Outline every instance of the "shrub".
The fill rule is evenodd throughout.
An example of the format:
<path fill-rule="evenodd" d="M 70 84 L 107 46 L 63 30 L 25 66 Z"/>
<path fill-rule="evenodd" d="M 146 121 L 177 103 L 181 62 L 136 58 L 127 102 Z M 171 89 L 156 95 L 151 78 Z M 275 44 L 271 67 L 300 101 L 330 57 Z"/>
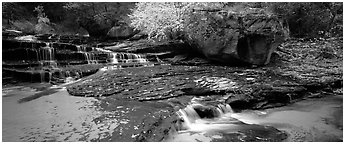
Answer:
<path fill-rule="evenodd" d="M 36 33 L 35 32 L 35 23 L 31 22 L 27 20 L 23 20 L 21 21 L 16 21 L 12 22 L 12 25 L 14 29 L 19 30 L 25 33 L 32 34 Z"/>
<path fill-rule="evenodd" d="M 280 15 L 287 20 L 287 22 L 290 28 L 291 35 L 295 37 L 311 37 L 328 36 L 332 33 L 332 29 L 342 28 L 342 3 L 333 3 L 327 2 L 319 3 L 321 2 L 307 3 L 302 3 L 268 3 L 268 8 L 273 11 L 274 14 Z M 338 22 L 340 17 L 341 21 L 341 28 Z M 341 17 L 337 16 L 341 14 Z"/>
<path fill-rule="evenodd" d="M 210 2 L 201 3 L 195 2 L 192 3 L 182 2 L 151 3 L 147 2 L 145 3 L 137 3 L 135 8 L 132 10 L 132 14 L 129 15 L 131 21 L 131 25 L 137 29 L 142 31 L 148 34 L 150 39 L 179 39 L 181 34 L 183 34 L 184 30 L 187 26 L 190 18 L 195 16 L 193 12 L 194 10 L 203 9 L 215 10 L 222 9 L 229 11 L 233 11 L 237 13 L 250 13 L 246 7 L 259 8 L 263 8 L 266 13 L 275 14 L 280 16 L 284 19 L 290 30 L 291 36 L 296 37 L 313 37 L 342 35 L 342 3 L 332 3 L 328 2 L 318 3 L 303 3 L 299 2 L 281 3 L 264 3 L 260 2 L 254 3 L 232 3 Z M 206 22 L 205 25 L 207 27 Z"/>
<path fill-rule="evenodd" d="M 186 23 L 190 16 L 193 15 L 193 11 L 197 9 L 219 9 L 225 6 L 225 3 L 215 2 L 201 3 L 195 2 L 191 3 L 183 2 L 169 2 L 159 3 L 144 2 L 140 3 L 137 3 L 135 9 L 132 10 L 132 14 L 128 15 L 131 21 L 131 26 L 135 27 L 136 29 L 148 34 L 149 38 L 153 40 L 179 39 L 183 38 L 180 36 L 183 34 L 184 30 L 188 24 Z"/>

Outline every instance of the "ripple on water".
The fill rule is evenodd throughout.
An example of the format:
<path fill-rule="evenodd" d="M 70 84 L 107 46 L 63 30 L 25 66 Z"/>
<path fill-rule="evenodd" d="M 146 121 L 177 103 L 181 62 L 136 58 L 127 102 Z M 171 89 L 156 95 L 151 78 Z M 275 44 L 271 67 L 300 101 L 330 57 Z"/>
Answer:
<path fill-rule="evenodd" d="M 3 141 L 72 141 L 89 141 L 101 139 L 111 135 L 113 130 L 119 125 L 119 120 L 115 119 L 106 119 L 99 123 L 93 122 L 96 118 L 108 113 L 99 110 L 96 104 L 98 100 L 93 98 L 75 97 L 69 95 L 65 89 L 61 89 L 56 93 L 41 97 L 32 101 L 21 103 L 16 102 L 21 98 L 29 96 L 35 93 L 31 88 L 20 88 L 14 87 L 15 91 L 8 88 L 3 91 Z M 9 95 L 15 95 L 10 97 L 5 97 Z"/>
<path fill-rule="evenodd" d="M 294 141 L 298 142 L 311 141 L 342 141 L 343 137 L 342 124 L 342 97 L 331 96 L 323 98 L 307 100 L 301 101 L 286 107 L 264 110 L 259 112 L 247 111 L 242 113 L 232 114 L 231 116 L 240 120 L 246 123 L 268 125 L 275 127 L 280 130 L 285 131 L 289 135 L 287 141 Z M 263 112 L 262 115 L 258 113 Z"/>

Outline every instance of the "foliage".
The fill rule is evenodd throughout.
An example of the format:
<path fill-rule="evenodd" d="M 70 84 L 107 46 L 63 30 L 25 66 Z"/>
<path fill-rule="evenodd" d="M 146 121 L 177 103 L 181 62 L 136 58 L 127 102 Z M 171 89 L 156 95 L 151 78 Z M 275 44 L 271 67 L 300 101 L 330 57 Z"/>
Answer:
<path fill-rule="evenodd" d="M 322 81 L 333 80 L 336 78 L 342 79 L 343 67 L 343 42 L 342 38 L 329 38 L 307 39 L 309 40 L 298 38 L 300 39 L 293 39 L 284 43 L 278 47 L 277 53 L 284 64 L 280 64 L 281 71 L 284 75 L 293 77 L 294 78 L 304 80 L 308 82 L 313 81 Z"/>
<path fill-rule="evenodd" d="M 127 15 L 130 11 L 130 9 L 133 4 L 128 2 L 123 3 L 117 2 L 112 3 L 104 2 L 96 2 L 98 3 L 90 2 L 81 2 L 83 3 L 69 2 L 71 3 L 67 3 L 62 7 L 71 15 L 72 15 L 77 18 L 93 18 L 98 19 L 102 17 L 106 17 L 109 20 L 116 22 L 128 22 L 128 18 Z"/>
<path fill-rule="evenodd" d="M 310 37 L 329 36 L 333 33 L 334 36 L 336 30 L 331 30 L 336 29 L 340 30 L 342 35 L 342 3 L 329 2 L 315 3 L 309 3 L 305 2 L 303 3 L 266 3 L 266 6 L 276 14 L 280 15 L 287 20 L 289 25 L 291 34 L 296 37 Z M 338 26 L 341 25 L 341 27 Z"/>
<path fill-rule="evenodd" d="M 150 39 L 162 40 L 167 39 L 179 39 L 181 34 L 186 25 L 186 22 L 192 14 L 195 9 L 218 9 L 224 7 L 224 3 L 213 2 L 207 3 L 201 3 L 195 2 L 191 3 L 183 2 L 172 2 L 156 3 L 145 2 L 141 3 L 137 3 L 135 9 L 131 10 L 134 12 L 129 16 L 131 21 L 131 25 L 137 29 L 142 31 L 148 34 Z"/>
<path fill-rule="evenodd" d="M 317 3 L 273 3 L 261 2 L 249 3 L 245 2 L 227 3 L 196 3 L 198 2 L 190 3 L 183 2 L 181 3 L 176 2 L 154 3 L 144 2 L 146 3 L 137 3 L 135 8 L 130 16 L 132 26 L 148 34 L 150 39 L 167 39 L 176 33 L 180 33 L 188 25 L 186 21 L 195 16 L 193 12 L 194 10 L 203 9 L 215 10 L 220 9 L 225 9 L 225 10 L 243 14 L 250 13 L 246 7 L 257 8 L 261 8 L 265 9 L 265 13 L 275 14 L 280 16 L 290 28 L 291 35 L 295 37 L 314 37 L 327 36 L 342 35 L 342 3 L 329 2 Z"/>
<path fill-rule="evenodd" d="M 32 34 L 34 34 L 36 32 L 35 29 L 35 23 L 32 22 L 27 20 L 19 20 L 12 22 L 12 24 L 10 28 L 10 29 L 14 29 L 19 30 L 25 33 Z"/>
<path fill-rule="evenodd" d="M 39 6 L 35 7 L 34 11 L 37 12 L 37 17 L 38 21 L 35 27 L 35 29 L 36 33 L 45 34 L 54 32 L 54 29 L 51 27 L 52 23 L 51 24 L 49 18 L 45 15 L 44 11 L 44 7 L 40 5 Z"/>
<path fill-rule="evenodd" d="M 45 15 L 43 6 L 36 6 L 34 11 L 38 13 L 37 15 L 38 21 L 38 23 L 48 23 L 46 24 L 50 23 L 50 22 L 49 18 Z"/>
<path fill-rule="evenodd" d="M 295 37 L 309 37 L 332 36 L 342 36 L 343 10 L 342 11 L 343 4 L 340 2 L 293 2 L 285 3 L 281 2 L 277 3 L 263 2 L 176 2 L 154 3 L 142 2 L 138 3 L 120 2 L 29 2 L 2 2 L 3 27 L 13 27 L 19 29 L 26 29 L 30 31 L 30 25 L 38 23 L 36 19 L 40 10 L 38 6 L 44 7 L 44 11 L 39 21 L 45 23 L 49 22 L 54 23 L 64 31 L 72 31 L 80 29 L 80 25 L 77 22 L 78 19 L 91 18 L 102 23 L 109 22 L 115 25 L 130 24 L 136 28 L 148 34 L 151 39 L 178 39 L 186 25 L 186 20 L 193 16 L 193 10 L 208 9 L 223 9 L 237 12 L 246 13 L 244 7 L 263 8 L 270 11 L 274 14 L 280 15 L 284 19 L 289 26 L 291 35 Z M 24 26 L 26 22 L 29 26 Z"/>

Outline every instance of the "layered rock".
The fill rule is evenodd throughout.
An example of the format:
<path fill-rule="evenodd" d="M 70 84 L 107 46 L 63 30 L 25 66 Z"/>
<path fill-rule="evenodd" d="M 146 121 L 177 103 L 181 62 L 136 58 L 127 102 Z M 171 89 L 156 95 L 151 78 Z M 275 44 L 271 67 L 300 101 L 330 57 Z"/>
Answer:
<path fill-rule="evenodd" d="M 282 43 L 287 36 L 287 31 L 280 20 L 276 16 L 268 14 L 261 10 L 250 9 L 245 12 L 219 11 L 195 10 L 193 16 L 192 15 L 187 23 L 185 38 L 188 43 L 194 47 L 208 58 L 217 61 L 230 64 L 234 64 L 241 62 L 257 65 L 264 65 L 269 63 L 272 52 L 276 49 L 278 45 Z"/>
<path fill-rule="evenodd" d="M 94 18 L 95 17 L 90 18 L 86 17 L 87 18 L 80 18 L 78 21 L 79 25 L 84 28 L 84 29 L 88 31 L 89 35 L 92 37 L 105 37 L 108 31 L 111 29 L 115 22 L 111 20 L 106 17 L 99 16 Z"/>
<path fill-rule="evenodd" d="M 127 25 L 122 25 L 120 26 L 115 26 L 110 29 L 107 34 L 107 37 L 112 38 L 124 39 L 129 38 L 133 36 L 138 32 L 134 30 L 135 29 Z"/>
<path fill-rule="evenodd" d="M 145 65 L 148 61 L 144 55 L 121 52 L 115 52 L 92 46 L 92 45 L 63 43 L 64 41 L 69 42 L 77 39 L 66 37 L 56 37 L 53 35 L 38 35 L 34 36 L 30 35 L 31 36 L 25 36 L 2 40 L 3 44 L 3 59 L 2 63 L 3 67 L 3 71 L 5 71 L 9 74 L 24 81 L 39 82 L 61 81 L 61 79 L 68 77 L 73 77 L 78 78 L 95 73 L 99 69 L 107 65 L 115 65 L 119 67 L 128 67 Z M 76 65 L 87 65 L 91 64 L 82 70 L 68 70 Z"/>

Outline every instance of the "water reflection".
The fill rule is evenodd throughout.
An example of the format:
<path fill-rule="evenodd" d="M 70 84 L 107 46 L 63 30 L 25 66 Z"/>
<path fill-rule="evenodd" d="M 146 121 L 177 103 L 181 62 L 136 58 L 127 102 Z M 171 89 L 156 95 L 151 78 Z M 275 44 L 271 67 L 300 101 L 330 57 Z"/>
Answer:
<path fill-rule="evenodd" d="M 70 96 L 65 89 L 61 89 L 57 92 L 53 94 L 39 98 L 33 101 L 29 101 L 24 103 L 18 103 L 17 100 L 34 94 L 38 92 L 28 87 L 14 87 L 12 88 L 7 88 L 3 89 L 3 136 L 3 141 L 48 141 L 89 141 L 101 139 L 111 135 L 113 130 L 119 125 L 120 120 L 116 119 L 105 119 L 101 122 L 94 121 L 94 119 L 106 113 L 101 111 L 94 105 L 99 101 L 93 98 L 75 97 Z"/>

